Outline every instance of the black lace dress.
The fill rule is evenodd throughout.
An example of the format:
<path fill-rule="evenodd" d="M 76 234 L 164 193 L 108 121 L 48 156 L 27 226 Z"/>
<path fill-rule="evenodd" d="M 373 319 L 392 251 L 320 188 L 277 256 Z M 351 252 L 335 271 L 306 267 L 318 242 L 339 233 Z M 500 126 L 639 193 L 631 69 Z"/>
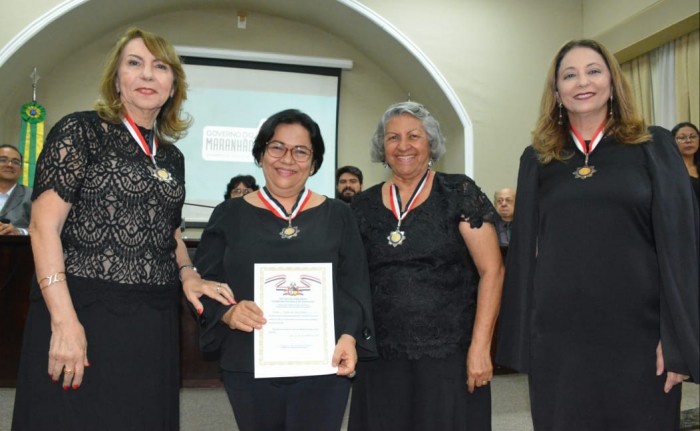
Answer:
<path fill-rule="evenodd" d="M 32 287 L 30 309 L 26 325 L 16 394 L 13 429 L 120 430 L 170 430 L 179 428 L 178 270 L 175 258 L 176 242 L 173 235 L 180 222 L 184 193 L 184 158 L 174 145 L 160 144 L 156 157 L 157 165 L 171 173 L 172 181 L 165 182 L 155 178 L 153 164 L 122 124 L 110 124 L 100 119 L 95 112 L 81 112 L 64 117 L 50 132 L 38 162 L 33 199 L 47 190 L 53 190 L 72 206 L 61 232 L 66 274 L 71 298 L 87 338 L 87 353 L 91 366 L 86 370 L 82 386 L 77 390 L 61 388 L 62 380 L 54 384 L 47 374 L 49 342 L 51 336 L 50 317 L 36 282 Z M 149 142 L 151 130 L 140 129 Z"/>
<path fill-rule="evenodd" d="M 397 221 L 392 212 L 382 203 L 381 184 L 368 189 L 356 198 L 353 205 L 368 256 L 377 342 L 380 356 L 387 359 L 403 356 L 413 360 L 423 357 L 441 358 L 457 352 L 466 352 L 470 342 L 476 307 L 476 294 L 479 276 L 459 230 L 459 222 L 465 218 L 474 227 L 480 227 L 485 220 L 493 224 L 495 211 L 489 200 L 467 176 L 436 173 L 429 199 L 411 211 L 401 225 L 407 237 L 402 245 L 393 247 L 388 244 L 387 235 L 396 228 Z"/>
<path fill-rule="evenodd" d="M 375 430 L 460 429 L 461 424 L 468 423 L 478 429 L 490 428 L 490 392 L 481 389 L 475 404 L 468 400 L 466 382 L 466 358 L 474 323 L 479 274 L 459 231 L 460 222 L 467 222 L 476 229 L 486 222 L 493 223 L 496 213 L 491 203 L 474 182 L 466 176 L 436 173 L 428 199 L 412 210 L 402 222 L 401 230 L 405 232 L 405 241 L 395 248 L 388 243 L 387 236 L 398 227 L 396 217 L 382 202 L 382 183 L 359 194 L 352 203 L 368 257 L 377 347 L 381 360 L 359 364 L 353 390 L 349 426 L 350 430 Z M 415 373 L 402 374 L 397 378 L 392 370 L 401 368 L 407 363 L 422 367 L 426 364 L 444 367 L 434 372 L 442 375 L 431 386 L 434 397 L 419 389 L 397 389 L 396 380 L 411 380 L 418 385 L 424 380 Z M 488 416 L 484 422 L 480 422 L 481 416 Z"/>

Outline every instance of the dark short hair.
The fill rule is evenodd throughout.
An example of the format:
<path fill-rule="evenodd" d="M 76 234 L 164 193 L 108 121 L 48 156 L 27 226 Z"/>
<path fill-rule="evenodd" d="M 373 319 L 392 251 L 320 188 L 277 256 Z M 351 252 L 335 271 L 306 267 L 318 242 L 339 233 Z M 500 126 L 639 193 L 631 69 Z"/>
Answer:
<path fill-rule="evenodd" d="M 348 173 L 352 174 L 358 178 L 360 184 L 364 183 L 363 182 L 363 175 L 361 170 L 357 167 L 348 165 L 349 166 L 344 166 L 340 168 L 336 171 L 336 186 L 338 183 L 341 175 Z"/>
<path fill-rule="evenodd" d="M 695 130 L 696 134 L 700 134 L 697 127 L 693 123 L 687 122 L 682 122 L 673 127 L 671 131 L 672 135 L 675 139 L 676 135 L 680 129 L 685 127 L 689 127 Z M 700 150 L 695 152 L 693 159 L 696 166 L 700 166 Z"/>
<path fill-rule="evenodd" d="M 672 134 L 675 139 L 675 136 L 681 128 L 688 127 L 694 129 L 696 133 L 700 134 L 697 127 L 693 124 L 689 122 L 682 122 L 676 125 L 675 125 L 671 131 Z"/>
<path fill-rule="evenodd" d="M 23 162 L 23 156 L 21 152 L 20 152 L 18 148 L 12 145 L 6 144 L 2 144 L 1 146 L 0 144 L 0 148 L 9 148 L 15 151 L 19 154 L 20 158 L 20 161 Z"/>
<path fill-rule="evenodd" d="M 242 183 L 246 187 L 251 189 L 257 191 L 259 188 L 254 177 L 250 175 L 238 175 L 231 178 L 230 182 L 228 183 L 226 191 L 224 195 L 224 199 L 229 199 L 232 190 Z"/>
<path fill-rule="evenodd" d="M 274 135 L 276 127 L 281 124 L 298 124 L 305 128 L 309 133 L 312 146 L 312 165 L 313 171 L 311 175 L 316 174 L 322 165 L 325 148 L 324 142 L 318 124 L 306 114 L 296 109 L 289 109 L 278 112 L 267 119 L 262 125 L 254 141 L 254 145 L 252 150 L 252 154 L 257 164 L 260 165 L 267 144 Z"/>

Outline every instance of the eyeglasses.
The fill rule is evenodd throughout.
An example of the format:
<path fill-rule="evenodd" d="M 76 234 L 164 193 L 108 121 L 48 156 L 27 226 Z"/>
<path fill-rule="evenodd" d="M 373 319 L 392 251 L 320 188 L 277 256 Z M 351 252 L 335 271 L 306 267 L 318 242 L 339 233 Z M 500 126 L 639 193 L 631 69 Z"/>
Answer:
<path fill-rule="evenodd" d="M 269 141 L 266 146 L 268 154 L 272 157 L 278 159 L 284 157 L 289 150 L 292 156 L 295 161 L 300 162 L 305 162 L 309 160 L 313 152 L 311 149 L 303 146 L 296 146 L 290 149 L 283 143 L 279 141 Z"/>
<path fill-rule="evenodd" d="M 16 167 L 20 167 L 21 163 L 20 159 L 13 159 L 6 157 L 0 157 L 0 165 L 8 164 L 12 165 Z"/>
<path fill-rule="evenodd" d="M 249 188 L 241 189 L 234 188 L 233 190 L 232 188 L 230 195 L 233 197 L 239 197 L 244 196 L 254 191 L 254 190 Z"/>
<path fill-rule="evenodd" d="M 501 204 L 506 203 L 511 204 L 515 201 L 514 200 L 513 198 L 498 198 L 496 201 L 497 204 Z"/>
<path fill-rule="evenodd" d="M 698 135 L 680 135 L 675 138 L 675 139 L 677 142 L 692 141 L 698 140 Z"/>

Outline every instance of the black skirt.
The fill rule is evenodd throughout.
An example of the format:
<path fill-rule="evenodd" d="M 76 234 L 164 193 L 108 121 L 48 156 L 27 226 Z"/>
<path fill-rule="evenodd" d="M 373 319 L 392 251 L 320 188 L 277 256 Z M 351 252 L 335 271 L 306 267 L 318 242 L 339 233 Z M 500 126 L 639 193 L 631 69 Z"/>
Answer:
<path fill-rule="evenodd" d="M 54 384 L 48 374 L 48 354 L 51 335 L 50 314 L 42 298 L 31 302 L 26 324 L 18 377 L 12 429 L 23 430 L 179 430 L 179 340 L 177 303 L 166 306 L 153 307 L 146 303 L 130 308 L 128 313 L 117 312 L 101 300 L 76 308 L 79 320 L 85 329 L 87 341 L 87 354 L 90 365 L 86 370 L 82 385 L 76 391 L 71 388 L 64 390 L 62 377 Z"/>

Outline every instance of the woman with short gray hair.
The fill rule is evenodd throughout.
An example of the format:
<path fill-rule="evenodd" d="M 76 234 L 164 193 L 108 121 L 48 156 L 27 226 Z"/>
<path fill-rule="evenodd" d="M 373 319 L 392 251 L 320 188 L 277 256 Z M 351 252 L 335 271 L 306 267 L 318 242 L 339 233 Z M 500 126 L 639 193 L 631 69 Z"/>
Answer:
<path fill-rule="evenodd" d="M 376 338 L 380 359 L 373 361 L 361 361 L 358 365 L 349 421 L 349 430 L 491 430 L 491 402 L 489 384 L 493 374 L 490 352 L 492 334 L 498 312 L 504 271 L 493 222 L 496 212 L 487 197 L 469 177 L 461 174 L 446 174 L 434 171 L 430 168 L 445 152 L 445 145 L 438 121 L 420 103 L 403 102 L 391 106 L 384 114 L 372 139 L 371 152 L 373 161 L 384 163 L 392 172 L 392 179 L 364 191 L 352 203 L 368 257 Z"/>

